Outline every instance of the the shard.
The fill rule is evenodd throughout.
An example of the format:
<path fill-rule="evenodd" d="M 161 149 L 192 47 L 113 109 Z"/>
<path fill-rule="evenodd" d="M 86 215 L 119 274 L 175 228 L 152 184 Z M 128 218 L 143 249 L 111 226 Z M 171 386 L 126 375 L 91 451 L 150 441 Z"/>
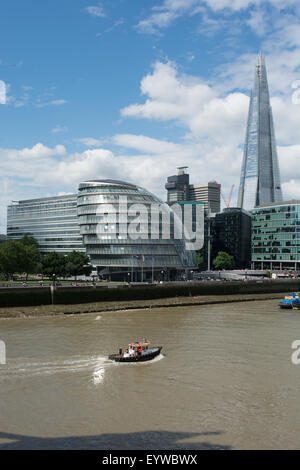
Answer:
<path fill-rule="evenodd" d="M 263 204 L 282 201 L 282 194 L 278 158 L 275 139 L 274 127 L 269 95 L 266 67 L 264 56 L 259 54 L 257 60 L 255 71 L 255 83 L 251 93 L 243 160 L 238 200 L 238 206 L 246 210 L 250 211 L 256 206 Z"/>

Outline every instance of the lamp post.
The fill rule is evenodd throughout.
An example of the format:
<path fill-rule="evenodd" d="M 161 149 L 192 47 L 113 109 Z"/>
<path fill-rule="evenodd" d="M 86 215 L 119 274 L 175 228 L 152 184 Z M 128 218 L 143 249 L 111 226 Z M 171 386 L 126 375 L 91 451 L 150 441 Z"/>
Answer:
<path fill-rule="evenodd" d="M 154 258 L 152 255 L 152 285 L 154 282 Z"/>
<path fill-rule="evenodd" d="M 133 282 L 133 254 L 132 256 L 131 271 L 131 282 Z"/>
<path fill-rule="evenodd" d="M 208 210 L 208 241 L 208 265 L 207 269 L 209 272 L 211 268 L 210 266 L 211 262 L 210 243 L 210 213 L 210 207 Z"/>

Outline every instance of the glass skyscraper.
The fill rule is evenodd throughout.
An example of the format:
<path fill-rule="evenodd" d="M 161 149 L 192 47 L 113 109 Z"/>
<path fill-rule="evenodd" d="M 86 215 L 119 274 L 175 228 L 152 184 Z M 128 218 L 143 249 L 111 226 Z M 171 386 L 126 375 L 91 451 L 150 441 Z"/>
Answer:
<path fill-rule="evenodd" d="M 264 56 L 259 54 L 256 65 L 254 87 L 251 92 L 250 105 L 249 110 L 242 168 L 238 200 L 238 206 L 248 211 L 259 205 L 282 201 L 282 195 L 278 159 L 276 147 L 272 110 L 270 104 L 266 67 Z"/>

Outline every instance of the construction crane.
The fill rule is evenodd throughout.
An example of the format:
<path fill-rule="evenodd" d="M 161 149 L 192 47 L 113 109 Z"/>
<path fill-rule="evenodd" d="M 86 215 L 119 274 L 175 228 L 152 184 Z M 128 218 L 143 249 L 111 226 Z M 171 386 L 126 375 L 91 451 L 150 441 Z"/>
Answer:
<path fill-rule="evenodd" d="M 220 186 L 220 189 L 221 195 L 226 206 L 226 208 L 229 208 L 230 206 L 232 195 L 234 187 L 234 183 L 231 188 L 228 200 L 226 200 L 223 193 Z"/>

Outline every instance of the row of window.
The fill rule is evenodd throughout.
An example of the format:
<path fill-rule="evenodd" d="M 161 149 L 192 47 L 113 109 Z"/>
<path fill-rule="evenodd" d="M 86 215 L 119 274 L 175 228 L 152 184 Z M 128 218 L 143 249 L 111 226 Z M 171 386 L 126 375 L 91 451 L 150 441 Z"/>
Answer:
<path fill-rule="evenodd" d="M 127 256 L 123 257 L 117 256 L 116 258 L 103 256 L 101 257 L 93 256 L 93 262 L 100 266 L 108 266 L 112 265 L 117 266 L 136 266 L 140 267 L 145 266 L 151 267 L 152 265 L 155 267 L 169 267 L 171 266 L 182 267 L 179 257 L 175 256 L 170 256 L 166 256 L 144 257 L 144 262 L 141 258 L 137 258 L 133 256 Z"/>
<path fill-rule="evenodd" d="M 77 205 L 79 206 L 84 205 L 89 203 L 92 204 L 101 204 L 105 203 L 118 202 L 122 204 L 126 202 L 121 199 L 120 200 L 120 195 L 110 194 L 112 195 L 99 195 L 83 196 L 79 196 L 78 198 Z M 129 196 L 131 195 L 126 196 L 126 201 L 129 202 L 139 202 L 143 201 L 148 202 L 154 202 L 153 198 L 140 194 L 136 194 L 138 195 Z"/>
<path fill-rule="evenodd" d="M 282 260 L 289 261 L 300 261 L 300 255 L 287 255 L 281 254 L 283 255 L 266 255 L 262 256 L 256 255 L 252 255 L 252 261 L 267 260 L 276 262 L 277 261 L 284 261 Z"/>
<path fill-rule="evenodd" d="M 89 254 L 122 255 L 141 255 L 139 256 L 148 255 L 177 255 L 175 247 L 171 245 L 161 246 L 149 245 L 151 246 L 129 245 L 124 247 L 118 246 L 106 246 L 89 248 Z"/>

